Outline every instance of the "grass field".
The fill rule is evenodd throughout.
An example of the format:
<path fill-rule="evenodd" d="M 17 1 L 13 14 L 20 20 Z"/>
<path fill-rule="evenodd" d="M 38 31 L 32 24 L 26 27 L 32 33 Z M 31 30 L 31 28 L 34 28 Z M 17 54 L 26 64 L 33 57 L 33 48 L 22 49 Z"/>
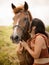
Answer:
<path fill-rule="evenodd" d="M 12 40 L 11 42 L 10 37 L 12 33 L 12 27 L 8 26 L 10 27 L 1 26 L 3 27 L 0 26 L 0 65 L 19 65 L 19 62 L 18 57 L 16 52 L 17 50 L 17 45 L 12 43 Z M 49 32 L 49 27 L 47 27 L 47 31 Z"/>
<path fill-rule="evenodd" d="M 10 36 L 12 33 L 12 27 L 5 27 L 1 26 L 3 27 L 0 26 L 0 65 L 19 65 L 19 62 L 16 51 L 17 51 L 17 45 L 12 43 L 11 39 L 10 41 Z"/>

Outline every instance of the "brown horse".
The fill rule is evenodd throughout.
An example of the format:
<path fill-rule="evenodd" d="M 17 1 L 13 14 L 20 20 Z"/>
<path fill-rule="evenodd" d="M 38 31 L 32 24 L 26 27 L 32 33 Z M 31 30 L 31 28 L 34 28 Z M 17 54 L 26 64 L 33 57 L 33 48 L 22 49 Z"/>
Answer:
<path fill-rule="evenodd" d="M 16 7 L 16 6 L 12 4 L 12 8 L 15 15 L 13 19 L 14 20 L 13 25 L 13 33 L 11 39 L 12 37 L 13 42 L 18 42 L 23 39 L 25 42 L 28 38 L 29 39 L 30 36 L 28 32 L 29 30 L 30 24 L 32 20 L 32 17 L 29 11 L 28 10 L 28 4 L 25 2 L 24 6 L 22 6 Z"/>
<path fill-rule="evenodd" d="M 22 40 L 26 41 L 31 37 L 29 33 L 29 30 L 32 19 L 32 17 L 29 11 L 28 10 L 28 5 L 25 1 L 25 4 L 23 6 L 17 7 L 16 6 L 12 4 L 12 8 L 15 15 L 13 19 L 14 20 L 13 25 L 13 33 L 11 37 L 12 41 L 16 43 L 17 43 L 21 40 L 22 42 Z M 23 52 L 20 54 L 18 54 L 19 59 L 20 61 L 20 65 L 32 65 L 33 64 L 33 60 L 34 60 L 30 54 L 25 50 L 23 48 Z"/>

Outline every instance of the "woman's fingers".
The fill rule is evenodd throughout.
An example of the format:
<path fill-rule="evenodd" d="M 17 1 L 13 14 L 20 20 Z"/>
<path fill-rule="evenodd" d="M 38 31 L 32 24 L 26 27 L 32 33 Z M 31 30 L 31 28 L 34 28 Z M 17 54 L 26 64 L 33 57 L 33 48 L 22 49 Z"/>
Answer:
<path fill-rule="evenodd" d="M 26 49 L 29 47 L 27 43 L 25 41 L 21 42 L 23 41 L 20 41 L 21 45 Z"/>

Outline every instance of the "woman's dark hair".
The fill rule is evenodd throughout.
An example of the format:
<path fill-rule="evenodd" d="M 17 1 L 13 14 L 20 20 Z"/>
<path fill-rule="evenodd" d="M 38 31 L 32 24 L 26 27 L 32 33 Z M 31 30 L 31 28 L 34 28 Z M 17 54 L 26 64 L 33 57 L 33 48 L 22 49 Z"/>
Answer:
<path fill-rule="evenodd" d="M 32 27 L 35 26 L 36 26 L 35 30 L 35 34 L 40 33 L 46 35 L 48 38 L 48 36 L 45 31 L 45 26 L 43 22 L 39 19 L 38 18 L 34 18 L 31 24 L 31 28 L 29 29 L 31 29 L 30 33 L 32 31 Z"/>

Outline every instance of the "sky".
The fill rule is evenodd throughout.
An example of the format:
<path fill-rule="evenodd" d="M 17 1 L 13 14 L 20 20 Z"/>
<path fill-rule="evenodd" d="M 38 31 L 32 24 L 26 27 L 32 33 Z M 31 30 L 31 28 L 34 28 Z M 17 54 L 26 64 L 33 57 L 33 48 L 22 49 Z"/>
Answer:
<path fill-rule="evenodd" d="M 14 15 L 13 11 L 11 7 L 11 3 L 12 3 L 16 6 L 18 6 L 23 5 L 25 1 L 28 3 L 29 9 L 31 13 L 33 18 L 38 18 L 42 20 L 44 23 L 46 27 L 48 25 L 49 27 L 49 0 L 0 0 L 0 26 L 7 26 L 12 25 L 13 21 L 13 19 L 11 19 L 15 16 Z"/>

